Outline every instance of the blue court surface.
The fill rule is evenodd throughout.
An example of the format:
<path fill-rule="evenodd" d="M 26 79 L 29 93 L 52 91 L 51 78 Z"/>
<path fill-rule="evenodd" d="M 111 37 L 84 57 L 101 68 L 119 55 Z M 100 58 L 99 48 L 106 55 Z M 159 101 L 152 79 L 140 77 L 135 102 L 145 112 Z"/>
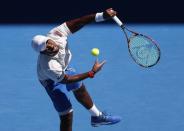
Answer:
<path fill-rule="evenodd" d="M 125 38 L 120 29 L 116 24 L 112 25 L 88 25 L 78 32 L 69 37 L 69 42 L 71 50 L 73 54 L 72 65 L 76 68 L 78 72 L 85 72 L 91 69 L 96 58 L 90 55 L 90 50 L 95 47 L 100 48 L 100 53 L 99 60 L 108 60 L 102 71 L 93 79 L 88 79 L 84 81 L 97 107 L 110 113 L 118 115 L 122 117 L 122 122 L 111 126 L 103 126 L 94 128 L 90 126 L 90 115 L 75 99 L 72 93 L 70 93 L 72 104 L 73 102 L 74 113 L 73 130 L 76 131 L 160 131 L 184 131 L 184 55 L 184 25 L 170 24 L 153 24 L 127 24 L 132 29 L 151 36 L 159 43 L 161 50 L 161 60 L 157 65 L 149 69 L 143 68 L 134 63 L 129 55 Z M 37 34 L 45 34 L 51 29 L 57 25 L 45 25 L 21 25 L 0 25 L 0 64 L 0 115 L 0 131 L 59 131 L 59 118 L 49 98 L 44 90 L 37 80 L 36 69 L 37 53 L 32 50 L 30 43 L 33 36 Z"/>

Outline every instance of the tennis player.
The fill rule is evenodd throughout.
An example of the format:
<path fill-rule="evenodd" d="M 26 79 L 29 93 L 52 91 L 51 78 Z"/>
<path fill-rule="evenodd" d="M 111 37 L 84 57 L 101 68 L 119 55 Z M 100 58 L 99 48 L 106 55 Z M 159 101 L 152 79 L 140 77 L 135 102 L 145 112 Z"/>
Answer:
<path fill-rule="evenodd" d="M 75 97 L 78 101 L 80 103 L 88 110 L 91 115 L 91 125 L 95 127 L 102 125 L 109 125 L 114 124 L 120 122 L 121 118 L 117 116 L 113 116 L 106 113 L 101 112 L 95 105 L 91 98 L 82 81 L 88 78 L 93 78 L 102 68 L 105 63 L 105 61 L 100 62 L 96 61 L 92 67 L 88 72 L 77 74 L 73 68 L 69 67 L 69 64 L 71 60 L 72 56 L 70 51 L 68 45 L 67 37 L 80 29 L 85 25 L 92 22 L 99 22 L 107 20 L 116 15 L 116 11 L 111 8 L 103 12 L 87 15 L 73 20 L 67 21 L 60 25 L 52 29 L 46 36 L 42 35 L 37 35 L 33 37 L 32 42 L 32 46 L 35 51 L 39 53 L 37 64 L 37 72 L 38 78 L 40 82 L 46 90 L 52 101 L 54 106 L 60 117 L 60 131 L 72 131 L 73 108 L 69 98 L 68 94 L 71 90 L 73 92 Z"/>

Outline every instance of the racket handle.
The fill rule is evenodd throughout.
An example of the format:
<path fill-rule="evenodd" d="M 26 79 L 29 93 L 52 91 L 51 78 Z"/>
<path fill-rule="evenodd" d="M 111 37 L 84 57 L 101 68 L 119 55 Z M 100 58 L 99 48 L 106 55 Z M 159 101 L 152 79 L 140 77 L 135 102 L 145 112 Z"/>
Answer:
<path fill-rule="evenodd" d="M 123 24 L 120 19 L 116 16 L 112 17 L 112 19 L 120 26 L 124 25 Z"/>

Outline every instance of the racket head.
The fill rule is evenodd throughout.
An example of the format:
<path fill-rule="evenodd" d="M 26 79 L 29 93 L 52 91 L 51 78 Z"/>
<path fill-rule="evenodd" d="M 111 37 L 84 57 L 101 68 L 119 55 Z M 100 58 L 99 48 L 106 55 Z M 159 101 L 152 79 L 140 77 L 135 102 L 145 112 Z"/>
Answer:
<path fill-rule="evenodd" d="M 158 45 L 154 40 L 149 37 L 142 34 L 134 33 L 128 40 L 128 46 L 129 52 L 134 61 L 139 65 L 146 68 L 151 67 L 157 64 L 160 59 L 160 55 L 161 55 L 160 49 Z"/>

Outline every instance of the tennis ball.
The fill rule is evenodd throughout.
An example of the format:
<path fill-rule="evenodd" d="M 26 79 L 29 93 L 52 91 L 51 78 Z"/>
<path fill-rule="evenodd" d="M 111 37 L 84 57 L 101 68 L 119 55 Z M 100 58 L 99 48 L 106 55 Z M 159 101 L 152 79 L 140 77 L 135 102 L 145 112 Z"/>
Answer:
<path fill-rule="evenodd" d="M 98 56 L 99 54 L 100 53 L 98 48 L 94 48 L 91 50 L 91 54 L 94 56 Z"/>

